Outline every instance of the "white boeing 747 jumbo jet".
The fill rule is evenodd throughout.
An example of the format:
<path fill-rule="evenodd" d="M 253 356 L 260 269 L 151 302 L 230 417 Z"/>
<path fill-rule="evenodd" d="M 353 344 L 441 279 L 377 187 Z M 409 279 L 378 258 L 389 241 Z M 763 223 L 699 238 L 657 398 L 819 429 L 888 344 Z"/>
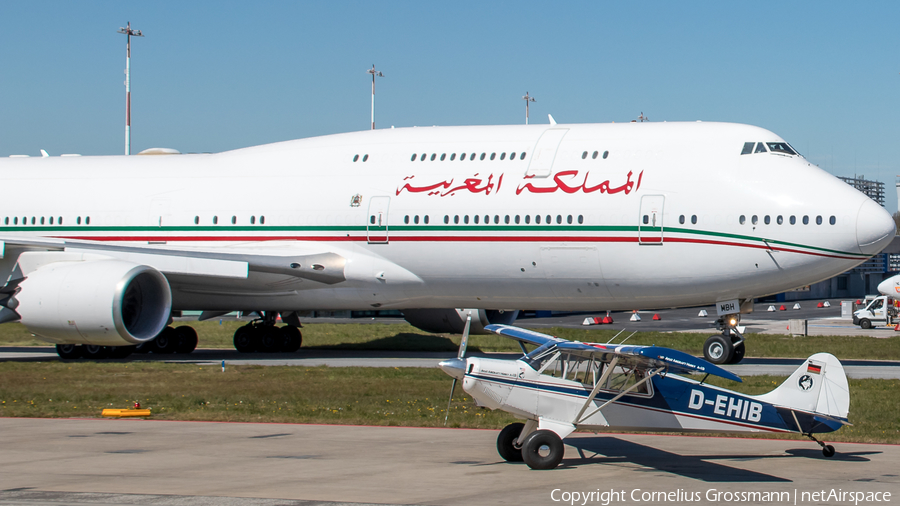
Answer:
<path fill-rule="evenodd" d="M 474 310 L 473 332 L 490 323 L 511 323 L 519 309 L 586 311 L 664 308 L 719 303 L 723 334 L 710 337 L 705 354 L 716 363 L 739 361 L 744 352 L 743 338 L 732 327 L 752 299 L 820 281 L 854 267 L 889 244 L 896 230 L 890 214 L 867 197 L 807 161 L 777 134 L 754 126 L 715 122 L 400 128 L 330 135 L 209 154 L 140 156 L 16 157 L 0 160 L 0 177 L 5 191 L 0 206 L 0 322 L 20 321 L 33 333 L 56 344 L 63 357 L 129 354 L 135 344 L 150 343 L 160 352 L 194 349 L 197 335 L 187 327 L 166 327 L 179 310 L 201 310 L 205 319 L 236 310 L 258 312 L 261 319 L 236 331 L 235 346 L 242 351 L 296 350 L 300 344 L 300 311 L 401 309 L 410 322 L 425 329 L 462 329 L 468 309 Z M 279 313 L 287 326 L 275 327 Z"/>

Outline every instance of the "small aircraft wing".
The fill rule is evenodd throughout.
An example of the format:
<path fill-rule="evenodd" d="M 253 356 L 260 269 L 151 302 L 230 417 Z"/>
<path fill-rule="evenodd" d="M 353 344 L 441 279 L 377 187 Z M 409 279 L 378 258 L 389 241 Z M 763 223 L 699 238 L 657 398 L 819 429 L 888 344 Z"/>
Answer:
<path fill-rule="evenodd" d="M 485 326 L 486 330 L 523 342 L 539 346 L 554 343 L 560 351 L 587 358 L 598 358 L 604 355 L 615 355 L 640 368 L 667 367 L 669 371 L 676 373 L 697 373 L 714 375 L 738 382 L 742 381 L 740 377 L 724 369 L 705 360 L 677 350 L 655 346 L 602 344 L 574 342 L 530 330 L 504 325 L 493 324 Z"/>

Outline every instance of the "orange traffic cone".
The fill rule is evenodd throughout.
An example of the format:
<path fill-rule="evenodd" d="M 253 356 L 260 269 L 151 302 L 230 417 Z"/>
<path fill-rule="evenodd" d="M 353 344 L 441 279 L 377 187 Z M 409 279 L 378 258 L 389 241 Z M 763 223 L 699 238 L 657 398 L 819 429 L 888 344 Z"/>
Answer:
<path fill-rule="evenodd" d="M 787 308 L 783 305 L 782 304 L 779 308 L 779 311 L 785 311 L 786 309 Z"/>
<path fill-rule="evenodd" d="M 658 314 L 654 314 L 653 318 L 651 319 L 654 320 L 661 320 L 660 316 Z"/>
<path fill-rule="evenodd" d="M 823 308 L 825 307 L 823 302 L 819 302 L 817 305 L 817 308 Z"/>

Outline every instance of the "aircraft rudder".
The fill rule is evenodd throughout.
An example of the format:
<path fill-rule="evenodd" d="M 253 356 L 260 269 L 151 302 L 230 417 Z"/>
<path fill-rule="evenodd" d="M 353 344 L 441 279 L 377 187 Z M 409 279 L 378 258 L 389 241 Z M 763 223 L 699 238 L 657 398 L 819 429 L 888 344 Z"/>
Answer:
<path fill-rule="evenodd" d="M 758 399 L 775 405 L 803 411 L 818 413 L 846 420 L 849 411 L 850 399 L 848 382 L 842 364 L 834 355 L 827 353 L 817 353 L 807 359 L 780 385 L 770 392 L 756 397 Z"/>

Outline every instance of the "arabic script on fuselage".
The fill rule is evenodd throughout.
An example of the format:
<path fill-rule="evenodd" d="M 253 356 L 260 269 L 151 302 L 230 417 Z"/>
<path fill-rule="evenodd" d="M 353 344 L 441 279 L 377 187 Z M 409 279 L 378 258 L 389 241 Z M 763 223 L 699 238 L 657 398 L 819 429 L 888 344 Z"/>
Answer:
<path fill-rule="evenodd" d="M 460 184 L 454 185 L 455 179 L 451 179 L 424 186 L 415 186 L 411 180 L 416 177 L 413 175 L 403 178 L 406 183 L 396 189 L 396 195 L 400 195 L 401 192 L 405 190 L 411 193 L 425 193 L 428 195 L 449 196 L 453 196 L 458 192 L 481 193 L 488 195 L 499 190 L 502 183 L 503 174 L 500 175 L 495 186 L 493 181 L 494 175 L 492 174 L 488 175 L 486 180 L 477 173 L 471 177 L 467 178 Z"/>
<path fill-rule="evenodd" d="M 559 191 L 568 194 L 581 192 L 587 194 L 597 192 L 611 194 L 623 193 L 627 195 L 639 189 L 641 184 L 643 171 L 638 174 L 637 181 L 632 181 L 633 172 L 629 171 L 626 176 L 624 183 L 618 186 L 613 186 L 609 179 L 601 181 L 592 181 L 588 170 L 580 178 L 578 170 L 567 170 L 558 172 L 549 180 L 541 180 L 541 184 L 534 180 L 534 176 L 525 176 L 522 183 L 516 188 L 516 195 L 526 192 L 537 194 L 547 194 Z M 402 192 L 415 193 L 423 193 L 429 196 L 453 196 L 459 193 L 479 194 L 488 195 L 499 192 L 503 179 L 504 173 L 499 175 L 494 183 L 495 175 L 490 173 L 486 178 L 477 173 L 464 179 L 461 183 L 457 183 L 455 178 L 424 185 L 418 185 L 415 180 L 415 175 L 406 176 L 403 180 L 403 184 L 397 188 L 396 193 L 398 197 Z"/>
<path fill-rule="evenodd" d="M 529 181 L 524 182 L 517 187 L 516 194 L 518 195 L 525 191 L 532 193 L 554 193 L 559 190 L 568 194 L 582 192 L 587 194 L 596 192 L 612 194 L 622 193 L 629 194 L 640 187 L 643 171 L 638 176 L 637 185 L 631 180 L 633 172 L 629 171 L 624 184 L 613 187 L 608 179 L 593 185 L 589 182 L 590 178 L 590 171 L 585 172 L 583 179 L 578 177 L 579 170 L 567 170 L 556 173 L 552 179 L 553 185 L 537 186 Z M 524 180 L 531 180 L 535 176 L 525 176 Z"/>

